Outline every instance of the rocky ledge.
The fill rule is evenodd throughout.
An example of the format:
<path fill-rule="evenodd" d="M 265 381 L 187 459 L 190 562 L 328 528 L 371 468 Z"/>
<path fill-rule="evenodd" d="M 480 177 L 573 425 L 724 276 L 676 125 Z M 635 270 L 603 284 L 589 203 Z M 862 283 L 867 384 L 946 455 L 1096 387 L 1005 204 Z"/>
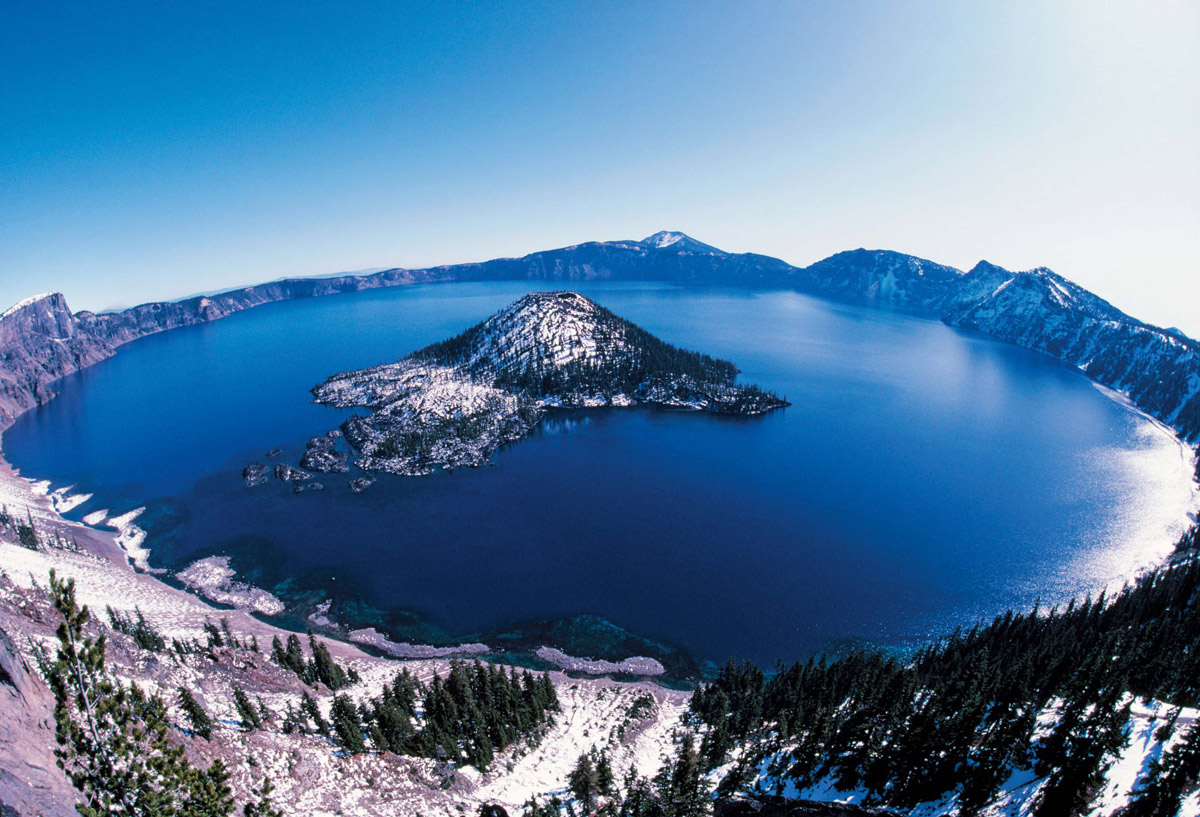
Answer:
<path fill-rule="evenodd" d="M 365 469 L 405 475 L 429 474 L 438 468 L 475 467 L 486 464 L 499 447 L 527 436 L 547 410 L 645 404 L 731 415 L 759 415 L 789 405 L 785 400 L 756 386 L 735 384 L 738 369 L 730 362 L 672 346 L 581 295 L 569 292 L 532 293 L 458 336 L 422 349 L 395 363 L 337 374 L 312 390 L 317 402 L 341 408 L 367 407 L 372 413 L 352 417 L 341 426 L 346 440 L 358 453 L 356 464 Z"/>

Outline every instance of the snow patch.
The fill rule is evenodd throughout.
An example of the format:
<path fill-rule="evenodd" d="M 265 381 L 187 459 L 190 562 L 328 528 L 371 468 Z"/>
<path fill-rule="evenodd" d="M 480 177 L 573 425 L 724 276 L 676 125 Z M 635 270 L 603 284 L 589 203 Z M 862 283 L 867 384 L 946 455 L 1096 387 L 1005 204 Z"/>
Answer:
<path fill-rule="evenodd" d="M 102 509 L 88 513 L 84 516 L 82 521 L 89 526 L 98 526 L 104 523 L 107 519 L 108 509 Z"/>
<path fill-rule="evenodd" d="M 147 562 L 151 551 L 144 546 L 147 536 L 146 531 L 132 523 L 146 511 L 145 507 L 140 507 L 107 520 L 104 524 L 118 531 L 116 542 L 124 552 L 130 563 L 142 570 L 149 572 L 163 572 L 151 568 Z"/>
<path fill-rule="evenodd" d="M 234 580 L 235 573 L 228 557 L 210 557 L 196 561 L 175 576 L 178 580 L 210 600 L 270 616 L 282 614 L 286 608 L 280 599 L 267 591 Z"/>
<path fill-rule="evenodd" d="M 73 494 L 69 492 L 76 486 L 68 486 L 58 489 L 48 494 L 55 512 L 59 514 L 65 514 L 85 503 L 92 498 L 93 494 L 89 493 Z"/>

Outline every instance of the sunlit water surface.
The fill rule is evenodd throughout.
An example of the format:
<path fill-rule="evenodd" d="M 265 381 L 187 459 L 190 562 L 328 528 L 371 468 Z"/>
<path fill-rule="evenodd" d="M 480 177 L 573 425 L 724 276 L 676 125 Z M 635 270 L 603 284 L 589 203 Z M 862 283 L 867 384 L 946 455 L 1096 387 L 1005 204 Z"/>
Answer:
<path fill-rule="evenodd" d="M 361 622 L 396 623 L 371 611 L 416 611 L 448 636 L 484 633 L 525 619 L 591 613 L 714 661 L 737 655 L 768 664 L 859 641 L 905 646 L 1012 606 L 1053 603 L 1133 574 L 1165 556 L 1195 503 L 1189 454 L 1164 430 L 1110 398 L 1080 374 L 1040 355 L 909 316 L 789 293 L 586 283 L 575 288 L 673 343 L 732 359 L 745 379 L 787 396 L 793 406 L 763 418 L 740 419 L 646 409 L 599 410 L 554 416 L 533 437 L 497 454 L 494 467 L 419 478 L 385 477 L 361 496 L 348 491 L 345 477 L 320 477 L 327 490 L 295 496 L 280 482 L 248 490 L 239 478 L 242 467 L 278 445 L 295 465 L 308 437 L 338 426 L 345 413 L 312 404 L 309 389 L 332 373 L 394 359 L 461 330 L 538 286 L 512 282 L 409 287 L 263 306 L 205 326 L 174 331 L 129 344 L 118 356 L 62 383 L 59 399 L 25 416 L 4 437 L 4 452 L 25 473 L 96 494 L 71 515 L 144 506 L 153 564 L 178 568 L 206 554 L 228 554 L 242 573 L 281 593 L 302 586 L 360 602 Z"/>

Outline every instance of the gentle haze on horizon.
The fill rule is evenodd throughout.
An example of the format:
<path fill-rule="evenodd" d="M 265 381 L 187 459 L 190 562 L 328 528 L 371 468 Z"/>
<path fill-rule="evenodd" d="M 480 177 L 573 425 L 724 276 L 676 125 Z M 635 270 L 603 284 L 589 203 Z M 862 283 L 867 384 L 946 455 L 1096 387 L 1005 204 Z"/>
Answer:
<path fill-rule="evenodd" d="M 800 266 L 858 246 L 899 250 L 967 269 L 982 257 L 1013 270 L 1048 265 L 1141 319 L 1200 333 L 1200 3 L 1089 2 L 431 4 L 235 3 L 7 4 L 0 16 L 0 184 L 0 308 L 43 290 L 63 290 L 73 308 L 103 309 L 276 279 L 384 266 L 416 267 L 517 255 L 585 241 L 644 237 L 660 229 L 678 229 L 723 249 L 770 254 Z"/>

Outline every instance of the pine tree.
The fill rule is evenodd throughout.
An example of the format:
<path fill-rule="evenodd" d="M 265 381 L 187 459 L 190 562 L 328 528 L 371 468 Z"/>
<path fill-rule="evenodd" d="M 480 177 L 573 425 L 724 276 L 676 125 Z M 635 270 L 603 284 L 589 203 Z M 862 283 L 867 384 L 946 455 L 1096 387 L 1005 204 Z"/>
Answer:
<path fill-rule="evenodd" d="M 590 811 L 600 790 L 599 779 L 595 765 L 590 754 L 586 752 L 580 755 L 568 779 L 570 791 L 584 806 L 586 810 Z"/>
<path fill-rule="evenodd" d="M 326 737 L 331 737 L 331 732 L 329 723 L 324 719 L 316 702 L 306 691 L 302 695 L 300 712 L 311 719 L 318 733 Z"/>
<path fill-rule="evenodd" d="M 311 674 L 315 681 L 325 684 L 332 691 L 336 691 L 348 685 L 350 682 L 344 670 L 336 664 L 325 645 L 321 642 L 317 641 L 311 631 L 308 632 L 309 642 L 312 657 L 312 669 Z"/>
<path fill-rule="evenodd" d="M 166 640 L 145 618 L 140 609 L 135 608 L 135 615 L 127 615 L 109 606 L 107 612 L 111 626 L 115 630 L 131 637 L 140 648 L 153 652 L 162 652 L 166 647 Z"/>
<path fill-rule="evenodd" d="M 288 667 L 288 657 L 277 635 L 272 639 L 271 660 L 283 667 Z"/>
<path fill-rule="evenodd" d="M 1117 707 L 1114 695 L 1095 705 L 1092 712 L 1084 715 L 1069 707 L 1053 736 L 1051 755 L 1039 758 L 1039 771 L 1049 772 L 1049 776 L 1039 793 L 1039 798 L 1033 813 L 1037 817 L 1074 817 L 1085 812 L 1104 776 L 1112 757 L 1128 740 L 1127 726 L 1129 717 L 1129 706 Z"/>
<path fill-rule="evenodd" d="M 676 760 L 663 769 L 658 779 L 659 792 L 664 802 L 666 816 L 671 817 L 697 817 L 706 813 L 707 792 L 704 787 L 701 771 L 701 760 L 691 733 L 686 733 L 683 738 Z"/>
<path fill-rule="evenodd" d="M 213 720 L 201 706 L 189 690 L 180 686 L 177 691 L 179 707 L 187 717 L 191 728 L 194 733 L 207 740 L 211 738 L 214 724 Z"/>
<path fill-rule="evenodd" d="M 962 782 L 959 801 L 963 815 L 975 815 L 996 797 L 1002 784 L 1009 776 L 1030 742 L 1036 720 L 1031 713 L 1014 712 L 1004 708 L 999 708 L 994 723 L 980 737 L 977 747 L 970 760 L 961 770 Z"/>
<path fill-rule="evenodd" d="M 32 519 L 30 511 L 27 523 L 17 523 L 17 527 L 18 541 L 22 546 L 32 550 L 38 550 L 39 540 Z"/>
<path fill-rule="evenodd" d="M 281 729 L 284 734 L 292 734 L 297 732 L 307 735 L 308 731 L 307 717 L 303 709 L 297 710 L 289 701 L 287 707 Z"/>
<path fill-rule="evenodd" d="M 205 772 L 199 772 L 192 768 L 184 774 L 190 783 L 175 814 L 201 817 L 230 814 L 234 807 L 234 802 L 229 784 L 229 774 L 220 758 L 217 758 Z M 165 817 L 171 814 L 170 809 L 159 812 Z"/>
<path fill-rule="evenodd" d="M 235 683 L 232 686 L 235 707 L 240 719 L 242 727 L 248 731 L 253 731 L 261 728 L 263 724 L 261 716 L 243 689 Z"/>
<path fill-rule="evenodd" d="M 1134 799 L 1122 813 L 1121 817 L 1172 817 L 1179 812 L 1184 798 L 1200 787 L 1200 727 L 1193 723 L 1183 735 L 1178 743 L 1152 764 L 1145 779 L 1140 783 Z"/>
<path fill-rule="evenodd" d="M 206 619 L 203 625 L 206 635 L 207 641 L 207 645 L 210 650 L 216 648 L 221 648 L 225 646 L 225 642 L 224 637 L 220 629 L 210 621 Z"/>
<path fill-rule="evenodd" d="M 639 776 L 631 769 L 626 780 L 624 795 L 618 811 L 618 817 L 665 817 L 665 810 L 662 802 L 651 783 L 645 778 Z"/>
<path fill-rule="evenodd" d="M 356 707 L 347 695 L 336 695 L 333 701 L 330 718 L 339 743 L 350 754 L 362 753 L 365 749 L 365 742 L 363 732 L 363 726 Z"/>
<path fill-rule="evenodd" d="M 607 796 L 612 796 L 616 794 L 615 787 L 615 777 L 610 760 L 606 751 L 601 751 L 596 761 L 596 766 L 597 788 L 600 793 Z"/>
<path fill-rule="evenodd" d="M 224 636 L 225 643 L 234 648 L 241 648 L 242 646 L 232 631 L 231 626 L 227 617 L 221 617 L 220 622 L 221 630 Z"/>
<path fill-rule="evenodd" d="M 82 817 L 108 817 L 115 814 L 131 817 L 224 817 L 232 812 L 234 805 L 228 784 L 228 773 L 218 761 L 206 769 L 197 769 L 188 762 L 182 747 L 170 742 L 166 705 L 157 697 L 149 696 L 135 685 L 126 686 L 110 677 L 105 670 L 106 643 L 103 633 L 95 638 L 84 634 L 90 613 L 77 605 L 73 580 L 59 581 L 53 570 L 50 575 L 50 594 L 55 607 L 63 619 L 56 632 L 59 644 L 55 661 L 47 666 L 48 681 L 54 694 L 58 762 L 82 797 L 77 809 Z"/>
<path fill-rule="evenodd" d="M 275 719 L 273 714 L 266 705 L 261 696 L 256 696 L 255 703 L 256 708 L 259 718 L 260 724 L 269 724 L 273 723 Z"/>
<path fill-rule="evenodd" d="M 293 633 L 288 636 L 286 650 L 283 655 L 282 666 L 291 670 L 304 681 L 310 684 L 314 682 L 310 675 L 308 665 L 304 658 L 299 638 Z"/>
<path fill-rule="evenodd" d="M 464 761 L 483 771 L 494 759 L 496 752 L 521 737 L 533 737 L 551 721 L 559 702 L 547 675 L 537 677 L 528 672 L 506 671 L 494 665 L 453 661 L 446 677 L 435 676 L 428 687 L 422 687 L 406 670 L 399 672 L 382 693 L 361 708 L 359 716 L 374 745 L 381 750 Z M 422 699 L 423 718 L 417 731 L 413 727 L 418 696 Z"/>
<path fill-rule="evenodd" d="M 565 805 L 557 796 L 552 796 L 544 803 L 539 803 L 536 799 L 532 798 L 525 803 L 523 809 L 523 817 L 560 817 Z"/>

